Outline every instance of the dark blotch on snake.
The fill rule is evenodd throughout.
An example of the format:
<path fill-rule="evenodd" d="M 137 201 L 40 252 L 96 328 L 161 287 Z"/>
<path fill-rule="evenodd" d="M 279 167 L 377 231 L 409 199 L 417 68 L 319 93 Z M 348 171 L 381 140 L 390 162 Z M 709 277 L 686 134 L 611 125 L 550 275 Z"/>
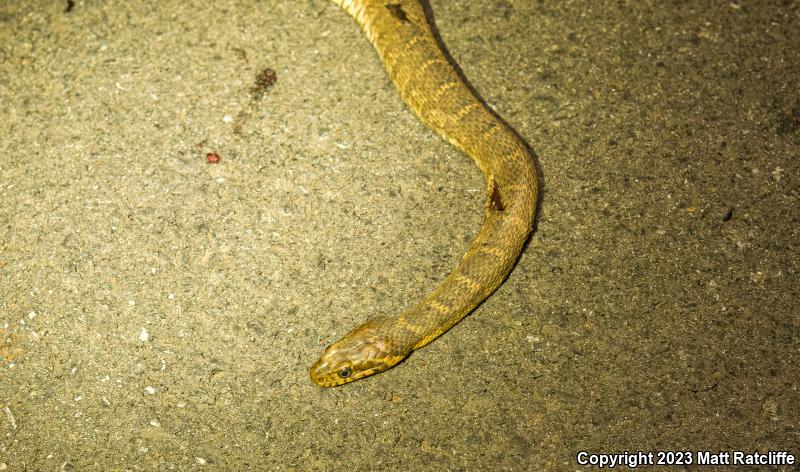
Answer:
<path fill-rule="evenodd" d="M 490 206 L 492 210 L 500 212 L 504 212 L 505 208 L 502 201 L 499 185 L 494 181 L 490 201 Z"/>
<path fill-rule="evenodd" d="M 390 4 L 392 3 L 386 5 L 386 7 L 394 17 L 403 22 L 407 22 L 409 21 L 407 16 L 401 5 L 397 4 Z"/>

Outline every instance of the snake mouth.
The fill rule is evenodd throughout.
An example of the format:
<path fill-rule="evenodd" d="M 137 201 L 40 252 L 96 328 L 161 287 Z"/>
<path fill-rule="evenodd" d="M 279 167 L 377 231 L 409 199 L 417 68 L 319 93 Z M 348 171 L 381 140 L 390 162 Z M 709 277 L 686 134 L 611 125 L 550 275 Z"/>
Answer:
<path fill-rule="evenodd" d="M 321 359 L 313 365 L 309 372 L 312 381 L 319 386 L 325 388 L 340 386 L 386 370 L 403 360 L 404 356 L 394 356 L 382 359 L 379 363 L 371 362 L 372 366 L 366 368 L 354 366 L 348 375 L 344 377 L 340 375 L 341 370 L 335 370 L 326 362 Z"/>
<path fill-rule="evenodd" d="M 386 367 L 381 366 L 354 373 L 348 377 L 344 378 L 341 377 L 335 373 L 321 374 L 317 374 L 314 368 L 312 368 L 310 373 L 312 381 L 319 386 L 325 388 L 340 386 L 345 384 L 368 376 L 382 371 L 387 369 Z"/>

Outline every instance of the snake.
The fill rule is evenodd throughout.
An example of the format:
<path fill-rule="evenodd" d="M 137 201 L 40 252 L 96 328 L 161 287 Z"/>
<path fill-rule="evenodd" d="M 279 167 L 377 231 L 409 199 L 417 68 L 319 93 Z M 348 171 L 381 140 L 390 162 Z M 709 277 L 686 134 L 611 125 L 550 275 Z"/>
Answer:
<path fill-rule="evenodd" d="M 377 316 L 366 321 L 326 348 L 310 369 L 311 381 L 322 387 L 339 386 L 391 368 L 450 329 L 486 299 L 502 284 L 514 267 L 532 231 L 539 199 L 539 177 L 534 153 L 523 139 L 481 99 L 449 54 L 436 30 L 430 5 L 424 0 L 331 0 L 354 18 L 376 50 L 392 82 L 406 104 L 421 120 L 447 141 L 472 158 L 484 175 L 487 186 L 484 221 L 462 258 L 446 278 L 430 294 L 395 316 Z"/>

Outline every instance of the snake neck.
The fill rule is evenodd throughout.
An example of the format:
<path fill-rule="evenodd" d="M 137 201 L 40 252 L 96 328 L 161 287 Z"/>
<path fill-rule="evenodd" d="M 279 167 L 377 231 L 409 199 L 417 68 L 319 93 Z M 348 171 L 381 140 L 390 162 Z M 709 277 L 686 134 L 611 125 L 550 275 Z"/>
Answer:
<path fill-rule="evenodd" d="M 394 318 L 391 323 L 404 331 L 403 342 L 413 342 L 413 350 L 421 348 L 448 330 L 493 293 L 503 282 L 513 268 L 527 238 L 532 224 L 532 210 L 521 205 L 511 208 L 510 212 L 501 214 L 489 208 L 481 229 L 461 260 L 440 285 L 426 297 Z"/>

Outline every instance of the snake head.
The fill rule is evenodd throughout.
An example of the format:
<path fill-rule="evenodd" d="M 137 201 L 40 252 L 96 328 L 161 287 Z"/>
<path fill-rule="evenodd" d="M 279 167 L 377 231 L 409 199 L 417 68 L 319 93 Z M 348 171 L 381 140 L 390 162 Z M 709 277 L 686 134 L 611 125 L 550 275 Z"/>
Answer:
<path fill-rule="evenodd" d="M 310 369 L 310 375 L 313 382 L 322 387 L 332 387 L 351 382 L 388 369 L 400 362 L 410 353 L 410 349 L 404 350 L 393 346 L 388 335 L 387 318 L 377 318 L 368 321 L 350 332 L 338 341 L 327 347 L 321 357 Z"/>

